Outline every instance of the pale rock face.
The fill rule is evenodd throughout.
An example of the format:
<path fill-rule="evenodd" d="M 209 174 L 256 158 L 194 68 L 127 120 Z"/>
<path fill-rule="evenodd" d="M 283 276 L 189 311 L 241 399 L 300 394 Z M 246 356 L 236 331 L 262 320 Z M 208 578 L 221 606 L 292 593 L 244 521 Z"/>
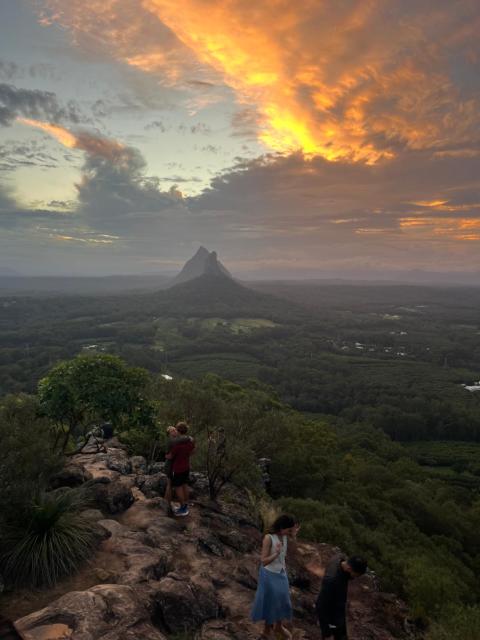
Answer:
<path fill-rule="evenodd" d="M 54 589 L 48 606 L 23 616 L 15 624 L 25 640 L 165 640 L 169 635 L 187 634 L 200 640 L 257 640 L 261 629 L 249 622 L 249 613 L 256 587 L 262 534 L 251 504 L 242 490 L 230 487 L 228 503 L 212 502 L 208 496 L 208 484 L 204 475 L 195 473 L 195 501 L 187 518 L 168 518 L 162 494 L 167 479 L 158 466 L 152 468 L 154 474 L 146 475 L 146 462 L 138 457 L 129 458 L 117 441 L 112 447 L 106 441 L 107 452 L 77 455 L 69 462 L 70 470 L 59 478 L 60 486 L 86 478 L 96 504 L 91 505 L 88 516 L 105 534 L 96 552 L 75 578 L 76 591 L 62 590 L 62 583 Z M 407 607 L 394 596 L 379 593 L 372 578 L 366 577 L 353 583 L 350 590 L 349 633 L 350 640 L 388 640 L 412 638 L 405 629 Z M 319 637 L 313 607 L 325 565 L 337 550 L 327 545 L 298 543 L 296 551 L 288 561 L 292 598 L 295 615 L 295 640 Z"/>
<path fill-rule="evenodd" d="M 66 638 L 74 640 L 93 640 L 97 638 L 125 638 L 134 631 L 137 635 L 130 637 L 164 640 L 164 636 L 149 622 L 149 615 L 143 603 L 132 588 L 124 585 L 99 585 L 87 591 L 66 594 L 47 608 L 27 616 L 16 623 L 17 630 L 28 640 L 60 640 Z M 140 627 L 147 635 L 138 635 Z"/>

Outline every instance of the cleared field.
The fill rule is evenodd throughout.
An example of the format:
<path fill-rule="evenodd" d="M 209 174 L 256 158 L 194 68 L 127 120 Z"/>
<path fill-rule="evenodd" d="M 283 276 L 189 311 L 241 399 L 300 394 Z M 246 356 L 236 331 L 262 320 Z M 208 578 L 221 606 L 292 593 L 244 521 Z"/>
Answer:
<path fill-rule="evenodd" d="M 208 318 L 201 321 L 202 328 L 206 330 L 212 330 L 218 327 L 224 327 L 235 334 L 246 333 L 260 329 L 271 328 L 278 326 L 275 322 L 264 318 L 241 318 L 227 319 L 215 317 L 213 318 Z"/>
<path fill-rule="evenodd" d="M 215 374 L 235 382 L 241 382 L 258 376 L 258 372 L 261 365 L 254 357 L 240 353 L 220 353 L 212 355 L 208 354 L 204 355 L 199 355 L 179 360 L 171 364 L 172 371 L 180 375 L 192 378 L 200 377 L 206 374 L 211 373 Z"/>

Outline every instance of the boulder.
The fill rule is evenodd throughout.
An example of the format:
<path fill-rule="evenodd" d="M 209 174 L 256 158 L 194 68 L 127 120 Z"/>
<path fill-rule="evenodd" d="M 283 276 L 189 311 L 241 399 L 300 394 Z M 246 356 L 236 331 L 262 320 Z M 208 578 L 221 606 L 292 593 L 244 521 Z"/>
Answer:
<path fill-rule="evenodd" d="M 207 581 L 198 580 L 194 581 L 181 580 L 167 576 L 161 580 L 154 597 L 157 619 L 161 619 L 167 633 L 176 633 L 189 632 L 200 627 L 202 623 L 210 619 L 221 617 L 222 613 L 219 603 L 212 585 Z"/>
<path fill-rule="evenodd" d="M 134 501 L 134 498 L 131 489 L 119 483 L 114 483 L 112 482 L 107 484 L 101 483 L 97 483 L 92 486 L 92 494 L 97 505 L 104 511 L 111 514 L 114 514 L 122 512 L 129 508 Z"/>
<path fill-rule="evenodd" d="M 164 473 L 165 471 L 165 462 L 154 462 L 149 465 L 148 470 L 148 474 L 153 475 L 159 473 Z"/>
<path fill-rule="evenodd" d="M 109 449 L 106 458 L 106 465 L 108 469 L 115 471 L 123 475 L 127 475 L 132 472 L 132 468 L 131 463 L 126 452 L 120 449 Z"/>
<path fill-rule="evenodd" d="M 236 582 L 247 588 L 251 590 L 256 590 L 257 586 L 257 578 L 258 568 L 251 566 L 251 562 L 248 565 L 242 564 L 236 567 L 233 576 Z"/>
<path fill-rule="evenodd" d="M 138 486 L 147 498 L 152 498 L 164 495 L 166 489 L 167 483 L 167 476 L 163 473 L 157 473 L 149 476 L 139 476 L 138 481 L 142 483 Z"/>
<path fill-rule="evenodd" d="M 208 494 L 209 488 L 209 484 L 207 476 L 205 474 L 197 472 L 190 472 L 190 484 L 194 487 L 195 493 L 200 494 Z"/>
<path fill-rule="evenodd" d="M 198 536 L 197 542 L 199 550 L 218 557 L 224 557 L 226 554 L 226 550 L 218 539 L 214 535 L 210 534 L 206 534 L 200 533 Z"/>
<path fill-rule="evenodd" d="M 100 638 L 114 640 L 138 638 L 156 640 L 165 640 L 160 632 L 151 624 L 148 612 L 141 600 L 130 586 L 105 584 L 96 586 L 86 591 L 70 592 L 43 609 L 18 620 L 16 624 L 18 630 L 26 640 L 59 640 L 63 639 L 80 640 L 96 640 Z"/>
<path fill-rule="evenodd" d="M 250 537 L 244 534 L 238 529 L 233 529 L 226 531 L 221 531 L 217 532 L 217 536 L 222 543 L 235 550 L 241 553 L 247 553 L 253 551 L 258 545 L 257 540 Z"/>
<path fill-rule="evenodd" d="M 142 474 L 146 474 L 147 470 L 147 464 L 146 459 L 142 456 L 132 456 L 130 459 L 131 468 L 131 472 L 137 475 Z"/>
<path fill-rule="evenodd" d="M 50 482 L 50 486 L 52 489 L 56 489 L 60 487 L 77 487 L 92 479 L 92 476 L 85 468 L 78 464 L 71 463 L 66 466 L 59 472 L 53 476 Z"/>

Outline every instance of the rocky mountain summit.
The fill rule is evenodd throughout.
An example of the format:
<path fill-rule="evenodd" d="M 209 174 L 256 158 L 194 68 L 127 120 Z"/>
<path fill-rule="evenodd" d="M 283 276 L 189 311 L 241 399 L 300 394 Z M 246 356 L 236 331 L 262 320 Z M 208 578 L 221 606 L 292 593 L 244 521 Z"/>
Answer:
<path fill-rule="evenodd" d="M 206 476 L 193 473 L 192 504 L 189 517 L 173 519 L 167 516 L 165 503 L 162 497 L 166 482 L 162 464 L 147 465 L 143 457 L 129 457 L 125 449 L 115 438 L 106 442 L 105 451 L 98 453 L 91 449 L 72 458 L 62 472 L 55 477 L 53 489 L 60 492 L 65 487 L 87 486 L 92 493 L 95 504 L 83 514 L 97 523 L 101 540 L 97 551 L 77 575 L 64 581 L 52 590 L 36 593 L 34 602 L 26 600 L 16 626 L 24 640 L 164 640 L 170 637 L 195 638 L 200 640 L 257 639 L 261 629 L 249 621 L 249 613 L 256 587 L 262 533 L 258 515 L 247 493 L 230 485 L 219 502 L 209 501 Z M 378 591 L 374 575 L 368 575 L 352 584 L 349 609 L 350 639 L 355 640 L 387 640 L 412 637 L 408 629 L 406 607 L 397 597 Z M 315 619 L 314 604 L 326 562 L 339 550 L 324 544 L 312 544 L 299 541 L 292 550 L 289 567 L 296 639 L 320 638 Z"/>
<path fill-rule="evenodd" d="M 224 277 L 232 279 L 231 275 L 218 259 L 216 252 L 210 252 L 202 246 L 191 259 L 187 261 L 178 275 L 171 281 L 170 286 L 190 281 L 203 276 L 209 276 Z"/>

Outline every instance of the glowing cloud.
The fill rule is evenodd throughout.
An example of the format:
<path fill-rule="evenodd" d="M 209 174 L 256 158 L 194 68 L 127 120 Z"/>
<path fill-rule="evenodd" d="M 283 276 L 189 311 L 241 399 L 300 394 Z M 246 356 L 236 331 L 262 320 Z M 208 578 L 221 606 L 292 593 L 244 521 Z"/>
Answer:
<path fill-rule="evenodd" d="M 460 86 L 455 78 L 454 65 L 461 62 L 462 74 L 474 74 L 479 54 L 478 38 L 479 20 L 474 2 L 463 0 L 453 4 L 422 1 L 405 5 L 394 0 L 337 1 L 333 0 L 263 0 L 254 4 L 249 0 L 182 0 L 181 4 L 171 0 L 47 0 L 49 22 L 57 22 L 70 29 L 77 44 L 94 43 L 109 55 L 154 75 L 165 83 L 179 82 L 193 73 L 213 73 L 235 91 L 239 104 L 256 109 L 257 137 L 270 149 L 284 153 L 300 150 L 307 155 L 320 155 L 328 159 L 374 162 L 399 154 L 404 148 L 467 155 L 478 135 L 480 97 L 476 83 Z"/>
<path fill-rule="evenodd" d="M 114 163 L 119 164 L 130 158 L 131 150 L 120 143 L 114 140 L 82 131 L 83 132 L 74 133 L 59 125 L 31 119 L 23 118 L 17 118 L 17 121 L 25 125 L 37 128 L 50 134 L 63 145 L 69 148 L 73 148 L 85 151 L 88 155 L 101 157 Z"/>
<path fill-rule="evenodd" d="M 24 118 L 17 118 L 17 121 L 21 123 L 44 131 L 50 134 L 60 142 L 60 143 L 69 148 L 77 148 L 77 137 L 63 127 L 53 124 L 36 120 Z"/>

